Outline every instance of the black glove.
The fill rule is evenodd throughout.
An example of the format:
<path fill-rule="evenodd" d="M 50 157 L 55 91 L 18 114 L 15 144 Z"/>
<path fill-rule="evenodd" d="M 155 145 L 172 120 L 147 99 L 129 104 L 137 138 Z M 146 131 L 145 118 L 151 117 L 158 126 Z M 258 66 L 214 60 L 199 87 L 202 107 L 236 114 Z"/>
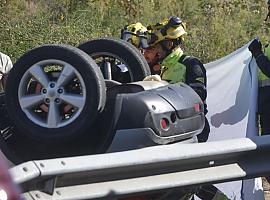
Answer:
<path fill-rule="evenodd" d="M 262 45 L 259 39 L 255 38 L 257 39 L 254 39 L 251 43 L 248 48 L 254 57 L 256 58 L 261 54 L 263 54 L 262 49 Z"/>

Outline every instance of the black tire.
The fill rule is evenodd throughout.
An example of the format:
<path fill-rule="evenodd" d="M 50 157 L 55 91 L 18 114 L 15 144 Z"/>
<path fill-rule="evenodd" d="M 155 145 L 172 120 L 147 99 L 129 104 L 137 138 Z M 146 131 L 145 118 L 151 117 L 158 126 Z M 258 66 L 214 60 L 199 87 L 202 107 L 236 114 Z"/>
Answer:
<path fill-rule="evenodd" d="M 128 74 L 125 74 L 129 77 L 125 77 L 124 80 L 119 78 L 115 78 L 113 73 L 113 80 L 120 82 L 130 82 L 139 81 L 151 74 L 150 69 L 144 57 L 139 51 L 139 50 L 129 43 L 124 41 L 120 39 L 110 38 L 101 38 L 97 39 L 94 39 L 86 42 L 79 45 L 78 48 L 82 50 L 92 57 L 97 63 L 97 58 L 104 57 L 115 58 L 122 63 L 128 68 Z"/>
<path fill-rule="evenodd" d="M 118 62 L 122 63 L 128 68 L 128 72 L 124 73 L 120 73 L 116 70 L 112 70 L 112 78 L 113 80 L 121 83 L 125 83 L 144 80 L 143 79 L 147 76 L 151 74 L 151 72 L 147 62 L 144 57 L 138 49 L 129 43 L 124 41 L 120 39 L 110 38 L 101 38 L 97 39 L 93 39 L 79 45 L 78 48 L 82 50 L 92 57 L 97 63 L 100 67 L 102 72 L 105 72 L 99 62 L 100 62 L 99 58 L 101 57 L 105 59 L 110 58 L 116 58 Z M 93 131 L 99 133 L 100 137 L 96 139 L 94 143 L 101 144 L 99 150 L 98 148 L 98 153 L 102 153 L 106 151 L 109 147 L 115 135 L 116 131 L 115 123 L 114 103 L 114 99 L 107 101 L 104 111 L 99 117 L 95 124 L 91 129 Z M 106 126 L 104 126 L 104 121 L 106 121 Z"/>
<path fill-rule="evenodd" d="M 93 134 L 89 131 L 98 113 L 104 108 L 106 99 L 105 88 L 105 83 L 100 70 L 94 61 L 84 52 L 74 47 L 66 45 L 45 45 L 31 50 L 22 56 L 14 65 L 7 79 L 6 96 L 6 100 L 7 110 L 10 118 L 15 124 L 21 135 L 43 143 L 61 143 L 73 140 L 75 138 L 77 138 L 83 134 L 88 132 Z M 83 105 L 76 110 L 79 110 L 77 115 L 67 118 L 68 122 L 61 121 L 63 117 L 59 118 L 60 127 L 56 126 L 52 127 L 47 120 L 48 127 L 42 125 L 43 122 L 36 121 L 35 114 L 33 118 L 31 112 L 22 108 L 20 103 L 23 101 L 24 95 L 21 99 L 20 95 L 25 83 L 22 80 L 30 71 L 38 62 L 48 61 L 48 63 L 54 64 L 54 59 L 58 62 L 62 62 L 66 63 L 62 69 L 63 71 L 67 65 L 68 66 L 75 70 L 76 79 L 81 80 L 80 84 L 85 84 L 85 90 L 83 90 Z M 52 108 L 56 117 L 56 110 L 60 109 L 60 104 L 59 107 Z M 48 108 L 56 103 L 49 102 L 53 104 L 48 104 Z M 47 118 L 51 118 L 49 116 L 50 109 Z M 41 74 L 44 72 L 44 67 L 43 70 Z M 44 123 L 46 124 L 46 119 Z"/>

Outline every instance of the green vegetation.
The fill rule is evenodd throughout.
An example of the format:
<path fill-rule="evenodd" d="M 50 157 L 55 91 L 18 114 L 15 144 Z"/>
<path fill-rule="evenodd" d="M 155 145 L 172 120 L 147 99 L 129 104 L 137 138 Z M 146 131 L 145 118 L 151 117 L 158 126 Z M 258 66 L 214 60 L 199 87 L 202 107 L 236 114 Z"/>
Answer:
<path fill-rule="evenodd" d="M 189 35 L 186 39 L 185 48 L 188 53 L 198 57 L 206 63 L 224 56 L 235 50 L 253 38 L 259 36 L 265 45 L 268 41 L 269 37 L 268 28 L 270 22 L 264 22 L 267 12 L 267 7 L 266 0 L 186 0 L 168 0 L 164 1 L 156 0 L 45 0 L 0 0 L 0 39 L 0 51 L 10 55 L 13 61 L 14 61 L 26 51 L 39 45 L 50 43 L 63 43 L 73 45 L 77 45 L 89 39 L 105 36 L 119 37 L 121 28 L 125 25 L 132 22 L 140 21 L 145 24 L 151 24 L 171 15 L 177 15 L 187 22 L 187 26 Z"/>

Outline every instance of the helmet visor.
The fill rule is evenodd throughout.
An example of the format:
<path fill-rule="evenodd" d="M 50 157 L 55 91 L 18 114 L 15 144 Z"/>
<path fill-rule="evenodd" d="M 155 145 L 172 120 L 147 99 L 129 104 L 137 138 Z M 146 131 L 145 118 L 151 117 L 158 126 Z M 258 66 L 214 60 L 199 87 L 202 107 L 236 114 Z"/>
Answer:
<path fill-rule="evenodd" d="M 135 34 L 131 32 L 127 31 L 124 31 L 122 34 L 121 39 L 123 39 L 123 40 L 128 42 L 132 44 L 138 48 L 146 48 L 150 45 L 148 45 L 148 40 L 146 36 L 147 35 L 141 35 Z"/>
<path fill-rule="evenodd" d="M 132 33 L 130 32 L 125 31 L 124 33 L 123 31 L 122 38 L 123 40 L 129 42 L 131 41 L 132 37 Z"/>
<path fill-rule="evenodd" d="M 145 36 L 140 36 L 140 43 L 139 47 L 144 49 L 148 47 L 149 47 L 147 37 Z"/>

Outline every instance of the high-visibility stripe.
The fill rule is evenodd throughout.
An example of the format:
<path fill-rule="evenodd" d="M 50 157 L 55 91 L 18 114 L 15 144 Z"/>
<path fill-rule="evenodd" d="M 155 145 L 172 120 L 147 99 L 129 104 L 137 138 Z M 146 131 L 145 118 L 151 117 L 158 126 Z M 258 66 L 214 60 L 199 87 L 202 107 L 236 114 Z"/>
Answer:
<path fill-rule="evenodd" d="M 258 72 L 259 86 L 261 87 L 268 86 L 266 82 L 262 83 L 259 83 L 262 81 L 269 80 L 269 79 L 260 69 L 259 67 Z M 270 61 L 270 46 L 267 46 L 265 49 L 264 54 Z"/>
<path fill-rule="evenodd" d="M 182 55 L 183 55 L 183 51 L 179 48 L 177 48 L 170 54 L 165 58 L 161 64 L 161 76 L 162 80 L 170 80 L 169 83 L 185 82 L 186 68 L 186 66 L 180 63 L 179 60 Z"/>
<path fill-rule="evenodd" d="M 267 79 L 263 80 L 259 80 L 259 84 L 258 82 L 259 87 L 263 87 L 270 86 L 270 79 Z"/>

